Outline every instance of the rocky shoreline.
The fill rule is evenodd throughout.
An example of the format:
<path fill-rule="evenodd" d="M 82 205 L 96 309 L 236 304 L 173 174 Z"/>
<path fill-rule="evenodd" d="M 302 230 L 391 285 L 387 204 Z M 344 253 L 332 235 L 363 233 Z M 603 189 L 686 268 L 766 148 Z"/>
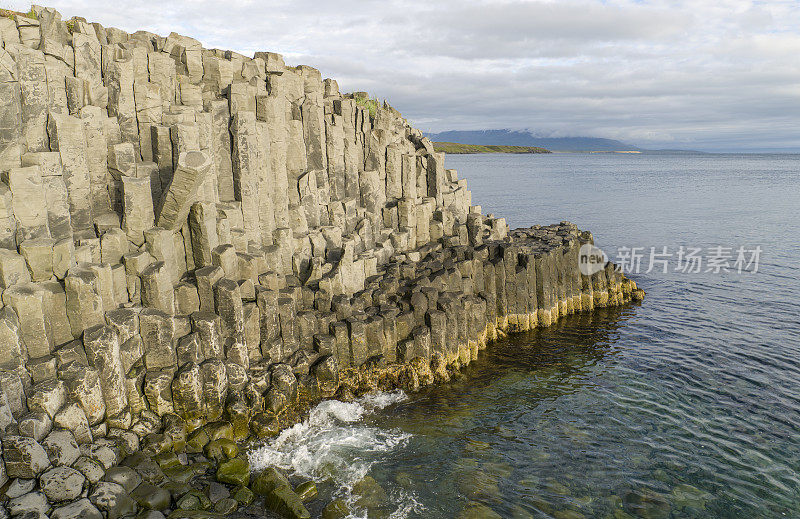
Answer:
<path fill-rule="evenodd" d="M 335 81 L 306 66 L 288 67 L 279 54 L 260 52 L 251 58 L 229 51 L 203 48 L 197 40 L 173 33 L 164 37 L 142 31 L 131 34 L 78 18 L 63 21 L 56 10 L 35 6 L 29 14 L 4 12 L 0 19 L 0 456 L 0 519 L 210 518 L 245 512 L 254 502 L 282 517 L 309 517 L 304 501 L 315 499 L 314 482 L 291 481 L 272 468 L 253 475 L 243 448 L 250 441 L 273 438 L 323 398 L 347 400 L 373 390 L 414 389 L 446 381 L 491 342 L 509 333 L 550 325 L 562 316 L 641 299 L 644 293 L 609 264 L 591 276 L 580 273 L 579 249 L 593 237 L 569 223 L 509 231 L 504 220 L 483 214 L 454 170 L 444 169 L 444 157 L 390 105 L 363 107 L 364 93 L 341 94 Z M 347 516 L 346 502 L 333 501 L 322 514 L 326 518 Z M 381 494 L 365 479 L 364 494 Z"/>
<path fill-rule="evenodd" d="M 564 315 L 641 300 L 643 292 L 611 266 L 591 276 L 582 276 L 576 267 L 578 246 L 591 241 L 591 236 L 565 224 L 512 231 L 508 238 L 471 247 L 432 247 L 425 257 L 405 270 L 386 269 L 365 294 L 337 305 L 335 312 L 350 328 L 339 346 L 334 327 L 329 351 L 316 346 L 296 356 L 290 364 L 272 364 L 269 389 L 240 413 L 231 405 L 219 419 L 195 428 L 182 416 L 143 411 L 129 431 L 102 424 L 92 442 L 81 442 L 68 430 L 56 428 L 44 437 L 22 436 L 19 422 L 6 427 L 3 442 L 6 475 L 11 478 L 6 485 L 4 506 L 11 517 L 94 518 L 116 519 L 137 514 L 148 519 L 221 517 L 257 503 L 255 510 L 268 509 L 283 517 L 310 517 L 303 503 L 316 497 L 314 482 L 303 482 L 294 486 L 274 467 L 252 476 L 244 447 L 256 440 L 267 440 L 301 419 L 310 407 L 324 398 L 350 399 L 370 391 L 402 388 L 411 392 L 425 385 L 447 382 L 456 371 L 476 359 L 479 351 L 506 334 L 549 325 Z M 341 344 L 351 356 L 361 345 L 364 360 L 357 366 L 337 370 L 334 353 Z M 324 518 L 346 517 L 351 511 L 340 498 L 325 507 Z M 391 362 L 385 354 L 391 336 L 403 337 Z M 398 305 L 374 303 L 391 295 Z M 382 290 L 381 281 L 392 283 L 390 290 Z M 371 488 L 378 484 L 368 481 L 364 485 Z"/>

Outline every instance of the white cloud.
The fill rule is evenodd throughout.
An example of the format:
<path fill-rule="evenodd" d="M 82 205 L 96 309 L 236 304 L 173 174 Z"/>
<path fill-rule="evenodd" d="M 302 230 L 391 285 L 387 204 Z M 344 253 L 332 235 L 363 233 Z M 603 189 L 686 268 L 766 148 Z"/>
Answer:
<path fill-rule="evenodd" d="M 796 60 L 800 49 L 800 6 L 793 0 L 774 0 L 767 3 L 747 0 L 578 0 L 540 1 L 440 0 L 435 2 L 412 0 L 346 0 L 338 2 L 299 1 L 263 2 L 236 0 L 154 2 L 150 0 L 113 5 L 101 0 L 55 0 L 48 2 L 66 17 L 74 15 L 132 31 L 142 29 L 164 34 L 174 31 L 195 37 L 208 46 L 232 49 L 249 54 L 259 49 L 282 52 L 290 63 L 305 63 L 319 68 L 324 75 L 336 78 L 344 90 L 366 90 L 385 98 L 425 130 L 504 128 L 536 130 L 541 133 L 622 138 L 641 145 L 720 148 L 797 146 L 800 141 L 800 63 Z M 9 7 L 26 11 L 29 5 L 12 0 Z"/>

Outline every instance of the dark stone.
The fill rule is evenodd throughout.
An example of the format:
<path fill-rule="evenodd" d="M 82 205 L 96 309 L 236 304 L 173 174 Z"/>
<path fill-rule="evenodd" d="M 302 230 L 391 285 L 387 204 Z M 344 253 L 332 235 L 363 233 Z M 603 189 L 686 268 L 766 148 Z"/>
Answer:
<path fill-rule="evenodd" d="M 139 506 L 145 509 L 159 511 L 168 509 L 171 504 L 171 499 L 170 492 L 162 488 L 157 487 L 146 482 L 142 482 L 131 494 L 131 496 Z"/>
<path fill-rule="evenodd" d="M 118 484 L 124 488 L 126 492 L 131 493 L 139 486 L 142 481 L 141 475 L 131 468 L 124 466 L 116 466 L 107 470 L 102 480 Z"/>

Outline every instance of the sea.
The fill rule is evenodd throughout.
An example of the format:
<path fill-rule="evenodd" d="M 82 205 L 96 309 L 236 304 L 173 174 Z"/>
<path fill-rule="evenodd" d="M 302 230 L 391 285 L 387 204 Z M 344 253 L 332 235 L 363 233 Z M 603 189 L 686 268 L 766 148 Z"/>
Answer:
<path fill-rule="evenodd" d="M 512 228 L 569 221 L 593 233 L 595 243 L 647 292 L 643 303 L 565 317 L 552 327 L 512 336 L 491 345 L 452 382 L 415 393 L 375 393 L 351 402 L 326 401 L 318 405 L 306 420 L 248 453 L 254 470 L 270 465 L 281 466 L 294 480 L 315 479 L 322 497 L 308 505 L 316 518 L 330 499 L 343 499 L 353 517 L 422 518 L 749 518 L 800 517 L 800 155 L 667 153 L 656 154 L 556 153 L 543 155 L 449 155 L 445 164 L 468 181 L 473 203 L 487 213 L 505 217 Z"/>

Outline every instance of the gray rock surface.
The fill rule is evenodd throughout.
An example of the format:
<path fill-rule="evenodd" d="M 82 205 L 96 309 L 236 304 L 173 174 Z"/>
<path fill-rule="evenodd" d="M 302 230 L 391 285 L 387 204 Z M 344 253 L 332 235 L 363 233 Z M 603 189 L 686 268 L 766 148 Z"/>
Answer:
<path fill-rule="evenodd" d="M 137 509 L 136 504 L 126 492 L 122 486 L 115 483 L 101 481 L 93 486 L 88 498 L 90 502 L 100 510 L 109 519 L 118 519 L 135 514 Z"/>
<path fill-rule="evenodd" d="M 35 478 L 50 466 L 50 461 L 45 450 L 37 441 L 32 438 L 17 436 L 7 436 L 2 440 L 3 450 L 3 456 L 5 463 L 7 473 L 9 477 L 24 478 Z"/>
<path fill-rule="evenodd" d="M 52 519 L 102 519 L 103 516 L 99 510 L 87 499 L 83 498 L 61 507 L 56 508 L 51 512 L 50 517 Z"/>
<path fill-rule="evenodd" d="M 74 435 L 68 430 L 58 430 L 50 433 L 41 443 L 47 453 L 51 463 L 54 467 L 61 466 L 71 466 L 80 456 L 80 451 Z"/>
<path fill-rule="evenodd" d="M 39 483 L 42 491 L 51 503 L 58 503 L 72 501 L 79 497 L 83 489 L 86 479 L 81 472 L 69 467 L 61 466 L 49 470 L 45 472 L 40 476 Z"/>

